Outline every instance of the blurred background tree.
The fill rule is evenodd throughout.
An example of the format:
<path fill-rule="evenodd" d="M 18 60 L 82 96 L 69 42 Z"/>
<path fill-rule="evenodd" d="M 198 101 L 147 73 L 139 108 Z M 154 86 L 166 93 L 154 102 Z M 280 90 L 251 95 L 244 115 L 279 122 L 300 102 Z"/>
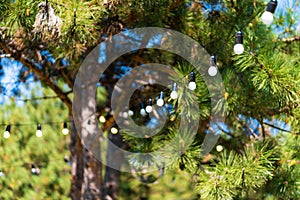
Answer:
<path fill-rule="evenodd" d="M 253 1 L 248 0 L 240 1 L 231 0 L 217 1 L 158 0 L 126 1 L 113 0 L 97 1 L 44 1 L 18 1 L 1 1 L 0 8 L 1 28 L 0 32 L 1 76 L 5 77 L 4 68 L 11 65 L 2 63 L 4 59 L 20 63 L 21 67 L 13 80 L 24 85 L 30 80 L 40 82 L 47 93 L 52 94 L 62 101 L 65 107 L 63 121 L 67 118 L 70 124 L 70 137 L 69 146 L 72 165 L 70 195 L 74 199 L 117 199 L 119 192 L 125 198 L 130 195 L 126 190 L 142 194 L 139 199 L 151 199 L 151 191 L 158 191 L 155 185 L 150 187 L 144 183 L 134 184 L 130 188 L 120 185 L 120 181 L 131 180 L 126 174 L 123 180 L 118 170 L 103 166 L 83 146 L 74 125 L 72 109 L 72 92 L 75 78 L 81 63 L 91 50 L 102 41 L 109 40 L 113 35 L 132 28 L 153 26 L 173 29 L 189 36 L 201 44 L 209 54 L 216 54 L 219 73 L 222 75 L 226 91 L 224 97 L 226 123 L 218 126 L 218 133 L 222 135 L 217 145 L 225 152 L 214 151 L 199 160 L 199 149 L 208 128 L 212 128 L 209 122 L 211 110 L 209 97 L 204 81 L 197 75 L 197 90 L 200 113 L 200 126 L 194 143 L 173 165 L 164 170 L 167 175 L 170 170 L 183 170 L 192 176 L 198 198 L 207 199 L 259 199 L 263 198 L 283 199 L 287 197 L 295 200 L 299 195 L 299 158 L 297 154 L 299 147 L 299 57 L 299 33 L 296 32 L 299 21 L 299 1 L 280 1 L 275 14 L 275 19 L 270 27 L 263 24 L 260 18 L 268 3 L 261 0 Z M 176 125 L 180 118 L 181 110 L 177 111 L 175 119 L 169 120 L 158 135 L 140 140 L 127 136 L 125 131 L 120 134 L 110 134 L 110 127 L 115 124 L 110 112 L 110 98 L 114 85 L 124 73 L 124 65 L 129 70 L 139 65 L 152 62 L 163 63 L 173 67 L 182 76 L 186 76 L 192 69 L 188 63 L 177 56 L 167 52 L 143 49 L 118 58 L 105 73 L 106 77 L 99 79 L 100 83 L 97 108 L 97 117 L 106 116 L 106 121 L 102 126 L 113 142 L 120 147 L 126 143 L 126 149 L 137 152 L 146 150 L 150 151 L 158 149 L 161 145 L 158 141 L 167 142 L 176 136 Z M 140 110 L 139 103 L 143 99 L 141 94 L 150 93 L 156 94 L 163 89 L 159 86 L 146 88 L 135 95 L 130 105 L 137 114 Z M 234 39 L 235 33 L 239 30 L 243 31 L 245 53 L 238 55 L 233 53 Z M 17 86 L 12 89 L 13 96 L 18 97 L 22 96 L 22 91 Z M 132 117 L 141 124 L 148 121 L 136 114 Z M 38 121 L 28 111 L 28 121 Z M 2 124 L 8 124 L 9 116 L 4 115 Z M 20 109 L 12 103 L 8 106 L 9 110 Z M 7 198 L 14 193 L 12 189 L 6 189 Z M 29 189 L 23 192 L 32 191 L 31 183 L 25 183 Z M 8 93 L 7 87 L 1 86 L 2 93 Z M 41 115 L 47 113 L 46 108 L 38 111 Z M 39 101 L 32 104 L 36 107 L 43 104 Z M 149 174 L 149 182 L 156 182 Z M 66 194 L 59 190 L 57 196 Z M 47 197 L 47 188 L 43 188 Z M 41 116 L 46 122 L 46 115 Z M 2 161 L 6 167 L 8 162 Z M 20 145 L 16 140 L 13 144 Z M 136 148 L 135 143 L 141 144 Z M 25 106 L 30 106 L 28 101 Z"/>

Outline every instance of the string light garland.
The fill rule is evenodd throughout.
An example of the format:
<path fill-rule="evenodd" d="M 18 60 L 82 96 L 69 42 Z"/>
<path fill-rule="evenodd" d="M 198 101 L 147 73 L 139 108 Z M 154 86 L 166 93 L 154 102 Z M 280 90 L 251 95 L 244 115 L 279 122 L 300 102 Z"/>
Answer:
<path fill-rule="evenodd" d="M 241 54 L 244 52 L 243 39 L 243 35 L 242 31 L 238 31 L 235 35 L 235 39 L 234 52 L 237 54 Z M 213 54 L 210 58 L 209 62 L 210 64 L 208 70 L 208 75 L 212 76 L 216 76 L 218 72 L 217 64 L 216 55 Z M 152 103 L 152 99 L 148 99 L 148 104 L 145 109 L 145 107 L 143 102 L 141 102 L 140 114 L 144 117 L 149 113 L 153 111 Z M 197 88 L 196 81 L 196 75 L 193 71 L 191 72 L 190 73 L 190 79 L 188 85 L 188 89 L 192 90 L 193 91 Z M 267 12 L 274 13 L 275 10 L 277 5 L 277 1 L 271 0 L 268 4 L 266 11 Z M 177 87 L 178 87 L 176 82 L 174 82 L 172 86 L 172 90 L 170 94 L 170 98 L 174 100 L 178 98 Z M 160 107 L 164 106 L 165 103 L 164 98 L 164 93 L 162 90 L 159 95 L 159 97 L 156 102 L 156 104 Z M 122 115 L 125 119 L 134 115 L 134 113 L 132 110 L 128 110 L 128 112 L 123 112 Z M 37 125 L 36 136 L 38 137 L 42 137 L 41 123 Z M 4 134 L 4 138 L 9 138 L 10 136 L 10 125 L 8 125 Z M 67 135 L 70 131 L 67 129 L 67 125 L 68 124 L 64 123 L 62 131 L 63 135 Z M 106 121 L 106 117 L 101 115 L 99 119 L 100 123 L 105 123 Z M 34 100 L 43 99 L 41 98 L 37 98 L 35 99 L 31 99 Z M 114 130 L 118 128 L 113 127 L 114 132 L 118 133 Z M 27 101 L 29 99 L 23 99 L 23 101 Z M 54 97 L 49 97 L 52 98 Z"/>
<path fill-rule="evenodd" d="M 6 127 L 4 132 L 3 133 L 3 138 L 5 139 L 9 139 L 11 136 L 11 127 L 16 126 L 14 127 L 27 126 L 31 126 L 35 124 L 37 128 L 36 129 L 36 134 L 35 132 L 36 137 L 42 137 L 43 135 L 42 129 L 42 125 L 41 123 L 37 123 L 39 124 L 33 123 L 26 123 L 22 124 L 18 123 L 17 124 L 13 124 L 9 123 L 11 124 L 0 124 L 0 128 L 2 126 Z M 67 122 L 46 122 L 42 124 L 46 124 L 63 124 L 62 129 L 62 131 L 61 129 L 63 135 L 67 135 L 69 134 L 69 130 L 68 127 Z"/>
<path fill-rule="evenodd" d="M 153 111 L 153 100 L 150 98 L 146 107 L 145 106 L 144 102 L 140 102 L 140 115 L 144 117 L 146 116 Z M 216 64 L 216 57 L 214 54 L 212 57 L 211 55 L 210 65 L 208 71 L 210 76 L 214 76 L 217 74 L 218 70 Z M 197 85 L 196 84 L 196 76 L 195 72 L 191 72 L 189 73 L 190 77 L 188 87 L 192 91 L 196 89 Z M 164 91 L 161 91 L 158 96 L 156 100 L 156 102 L 157 106 L 162 107 L 165 105 L 165 99 L 164 101 L 165 96 Z M 178 94 L 177 92 L 178 86 L 176 82 L 173 82 L 172 86 L 172 90 L 170 94 L 170 98 L 174 100 L 178 98 Z M 125 119 L 134 115 L 134 112 L 131 110 L 126 111 L 128 112 L 119 113 L 119 116 L 121 116 Z M 104 115 L 103 115 L 99 117 L 100 124 L 101 123 L 105 123 L 106 119 Z"/>
<path fill-rule="evenodd" d="M 273 22 L 274 18 L 273 15 L 276 9 L 277 5 L 277 0 L 270 0 L 268 4 L 267 5 L 266 11 L 262 14 L 261 19 L 264 24 L 269 25 Z"/>

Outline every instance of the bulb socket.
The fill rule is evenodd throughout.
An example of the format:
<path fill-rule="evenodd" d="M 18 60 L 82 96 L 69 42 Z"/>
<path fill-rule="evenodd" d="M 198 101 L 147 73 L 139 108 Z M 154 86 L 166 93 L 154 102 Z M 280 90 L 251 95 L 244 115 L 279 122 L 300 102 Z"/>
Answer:
<path fill-rule="evenodd" d="M 190 82 L 195 82 L 195 74 L 196 73 L 192 72 L 190 74 Z"/>
<path fill-rule="evenodd" d="M 235 44 L 243 44 L 243 33 L 240 31 L 238 31 L 235 36 Z"/>
<path fill-rule="evenodd" d="M 148 106 L 152 106 L 153 105 L 152 100 L 153 99 L 149 99 L 148 102 Z"/>
<path fill-rule="evenodd" d="M 277 3 L 277 0 L 273 0 L 269 1 L 269 3 L 267 5 L 266 11 L 273 13 L 275 12 L 277 5 L 278 1 Z"/>
<path fill-rule="evenodd" d="M 37 126 L 37 130 L 41 130 L 41 124 L 38 124 Z"/>
<path fill-rule="evenodd" d="M 6 130 L 4 131 L 10 132 L 11 128 L 11 125 L 7 125 Z"/>
<path fill-rule="evenodd" d="M 165 92 L 161 91 L 159 97 L 159 99 L 163 99 L 164 97 L 164 93 Z"/>
<path fill-rule="evenodd" d="M 216 66 L 217 60 L 216 61 L 216 56 L 213 54 L 210 58 L 210 66 Z"/>
<path fill-rule="evenodd" d="M 65 121 L 63 124 L 63 128 L 66 129 L 67 129 L 67 123 Z"/>
<path fill-rule="evenodd" d="M 172 91 L 177 91 L 177 84 L 178 83 L 174 82 L 172 87 Z"/>

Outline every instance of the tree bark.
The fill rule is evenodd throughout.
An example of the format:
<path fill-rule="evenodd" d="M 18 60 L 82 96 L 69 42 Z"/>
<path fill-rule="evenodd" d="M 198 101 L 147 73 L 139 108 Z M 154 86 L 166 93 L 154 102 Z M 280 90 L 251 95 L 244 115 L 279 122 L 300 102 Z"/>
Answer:
<path fill-rule="evenodd" d="M 83 178 L 84 174 L 83 153 L 83 146 L 80 139 L 75 126 L 72 113 L 69 114 L 70 129 L 70 133 L 71 141 L 69 145 L 69 150 L 70 148 L 72 162 L 71 179 L 71 185 L 70 196 L 72 200 L 79 200 L 83 199 L 82 194 Z"/>
<path fill-rule="evenodd" d="M 111 162 L 117 163 L 119 165 L 114 165 L 115 169 L 108 166 L 106 166 L 104 181 L 102 193 L 102 200 L 114 200 L 118 199 L 120 180 L 121 171 L 120 173 L 121 163 L 122 165 L 121 160 L 123 160 L 123 155 L 119 153 L 120 152 L 115 150 L 110 143 L 108 143 L 107 152 L 107 156 L 106 158 L 108 163 Z M 111 133 L 109 133 L 109 137 L 108 138 L 112 143 L 121 148 L 122 148 L 122 139 L 120 134 L 119 133 L 115 135 Z M 118 160 L 121 162 L 116 162 L 114 161 Z"/>

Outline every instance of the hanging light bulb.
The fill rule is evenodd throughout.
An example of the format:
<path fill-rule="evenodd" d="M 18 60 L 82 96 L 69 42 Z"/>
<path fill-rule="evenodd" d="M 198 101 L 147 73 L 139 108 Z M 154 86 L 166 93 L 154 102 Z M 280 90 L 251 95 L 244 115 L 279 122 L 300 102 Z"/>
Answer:
<path fill-rule="evenodd" d="M 131 110 L 129 110 L 128 113 L 129 117 L 133 116 L 134 114 L 135 113 Z"/>
<path fill-rule="evenodd" d="M 140 113 L 142 116 L 146 116 L 147 114 L 146 109 L 145 111 L 144 105 L 142 102 L 141 105 Z"/>
<path fill-rule="evenodd" d="M 148 105 L 146 107 L 146 111 L 147 113 L 151 113 L 153 111 L 152 104 L 152 99 L 149 99 L 148 101 Z"/>
<path fill-rule="evenodd" d="M 261 18 L 263 23 L 267 25 L 270 25 L 273 21 L 273 15 L 276 9 L 277 5 L 277 0 L 270 0 L 268 4 L 267 5 L 266 11 L 262 14 Z"/>
<path fill-rule="evenodd" d="M 69 134 L 69 130 L 67 126 L 67 124 L 68 123 L 64 122 L 62 132 L 63 135 L 68 135 Z"/>
<path fill-rule="evenodd" d="M 190 81 L 188 85 L 188 88 L 193 91 L 194 90 L 196 89 L 195 77 L 195 73 L 193 72 L 191 72 L 190 75 Z"/>
<path fill-rule="evenodd" d="M 244 52 L 243 39 L 243 33 L 240 31 L 238 31 L 235 36 L 235 40 L 234 51 L 236 54 L 242 54 Z"/>
<path fill-rule="evenodd" d="M 164 105 L 164 94 L 162 90 L 160 93 L 160 95 L 156 103 L 157 103 L 158 106 L 161 107 Z"/>
<path fill-rule="evenodd" d="M 3 135 L 4 138 L 7 139 L 10 137 L 10 133 L 11 125 L 7 125 L 6 129 Z"/>
<path fill-rule="evenodd" d="M 218 71 L 217 66 L 216 56 L 214 55 L 213 54 L 210 58 L 210 66 L 208 70 L 208 74 L 211 76 L 215 76 L 216 75 Z"/>
<path fill-rule="evenodd" d="M 216 148 L 217 151 L 220 152 L 224 149 L 222 145 L 217 145 Z"/>
<path fill-rule="evenodd" d="M 111 131 L 112 134 L 117 134 L 118 133 L 118 129 L 116 127 L 112 127 L 110 131 Z"/>
<path fill-rule="evenodd" d="M 42 133 L 41 126 L 40 124 L 37 125 L 36 136 L 38 137 L 42 137 Z"/>
<path fill-rule="evenodd" d="M 99 119 L 100 123 L 105 123 L 106 122 L 106 118 L 102 115 L 102 117 L 101 115 Z"/>
<path fill-rule="evenodd" d="M 177 83 L 174 82 L 172 87 L 172 91 L 170 95 L 171 99 L 177 99 L 178 98 L 177 87 Z"/>
<path fill-rule="evenodd" d="M 31 169 L 31 173 L 34 175 L 40 175 L 40 169 L 39 168 L 34 166 L 34 164 L 32 164 Z"/>
<path fill-rule="evenodd" d="M 128 112 L 123 112 L 122 115 L 123 118 L 126 119 L 127 119 L 129 115 Z"/>

